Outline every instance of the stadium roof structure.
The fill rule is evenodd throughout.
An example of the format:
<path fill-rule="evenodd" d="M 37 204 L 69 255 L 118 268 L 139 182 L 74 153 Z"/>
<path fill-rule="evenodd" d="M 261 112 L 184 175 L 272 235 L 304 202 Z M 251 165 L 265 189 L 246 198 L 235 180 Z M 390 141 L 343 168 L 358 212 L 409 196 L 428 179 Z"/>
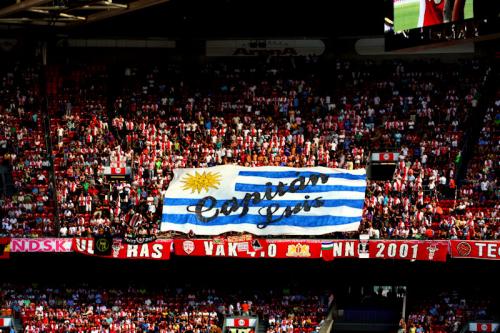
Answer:
<path fill-rule="evenodd" d="M 143 9 L 170 1 L 168 0 L 67 0 L 2 0 L 0 4 L 0 24 L 44 25 L 45 26 L 50 25 L 62 27 L 87 23 L 94 22 Z"/>
<path fill-rule="evenodd" d="M 0 30 L 15 32 L 19 31 L 37 35 L 48 27 L 52 33 L 91 36 L 132 36 L 137 37 L 152 36 L 175 38 L 246 38 L 277 36 L 300 37 L 306 38 L 322 36 L 326 37 L 344 35 L 383 35 L 384 0 L 360 0 L 344 1 L 341 5 L 327 6 L 323 0 L 309 0 L 305 2 L 298 0 L 117 0 L 0 0 Z"/>

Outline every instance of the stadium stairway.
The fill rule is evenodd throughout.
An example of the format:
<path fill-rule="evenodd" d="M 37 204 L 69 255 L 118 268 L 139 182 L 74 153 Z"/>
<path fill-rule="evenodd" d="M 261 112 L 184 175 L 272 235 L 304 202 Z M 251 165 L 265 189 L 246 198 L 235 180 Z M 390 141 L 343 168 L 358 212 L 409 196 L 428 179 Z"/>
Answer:
<path fill-rule="evenodd" d="M 269 325 L 268 326 L 268 321 L 261 315 L 260 315 L 257 329 L 256 333 L 266 333 Z"/>
<path fill-rule="evenodd" d="M 16 318 L 13 320 L 14 326 L 14 330 L 15 328 L 16 333 L 20 333 L 24 332 L 22 323 L 20 318 Z"/>
<path fill-rule="evenodd" d="M 398 322 L 396 317 L 391 313 L 378 310 L 365 310 L 360 311 L 359 313 L 355 313 L 354 310 L 348 310 L 348 318 L 341 316 L 334 322 L 332 332 L 338 333 L 343 332 L 397 332 Z M 383 320 L 384 316 L 388 319 Z"/>
<path fill-rule="evenodd" d="M 42 122 L 46 145 L 47 155 L 50 164 L 49 175 L 52 197 L 54 213 L 55 235 L 58 235 L 60 227 L 59 220 L 59 204 L 57 197 L 56 188 L 57 190 L 56 182 L 54 162 L 52 138 L 51 131 L 51 121 L 49 111 L 49 100 L 53 87 L 53 86 L 46 81 L 48 77 L 58 82 L 62 82 L 57 75 L 51 76 L 52 72 L 49 67 L 46 66 L 40 70 L 40 91 L 44 92 L 43 100 L 41 104 L 43 121 Z"/>
<path fill-rule="evenodd" d="M 328 310 L 328 313 L 320 328 L 319 333 L 328 333 L 332 332 L 332 330 L 334 322 L 334 313 L 335 315 L 337 309 L 336 306 L 336 301 L 332 302 Z"/>
<path fill-rule="evenodd" d="M 389 298 L 379 297 L 375 295 L 366 295 L 358 300 L 356 295 L 339 302 L 337 300 L 331 310 L 332 316 L 332 327 L 331 332 L 335 333 L 352 332 L 396 332 L 401 314 L 402 304 L 403 299 L 395 298 Z M 319 332 L 322 333 L 331 333 L 329 332 Z"/>
<path fill-rule="evenodd" d="M 465 142 L 463 147 L 456 177 L 458 186 L 461 186 L 465 178 L 466 178 L 469 162 L 472 158 L 475 151 L 483 125 L 483 121 L 486 114 L 487 106 L 489 101 L 493 100 L 496 92 L 497 84 L 495 75 L 493 74 L 493 70 L 486 71 L 482 87 L 478 90 L 482 92 L 481 93 L 478 99 L 477 107 L 473 110 L 471 115 L 467 120 L 465 128 L 468 129 L 465 136 Z"/>
<path fill-rule="evenodd" d="M 119 132 L 112 124 L 112 120 L 115 116 L 117 110 L 115 110 L 115 100 L 120 94 L 122 86 L 122 77 L 118 68 L 111 66 L 109 66 L 107 76 L 108 76 L 108 80 L 107 103 L 107 109 L 106 107 L 108 122 L 108 127 L 115 138 L 121 141 L 122 139 Z"/>
<path fill-rule="evenodd" d="M 0 191 L 2 191 L 2 194 L 8 196 L 12 196 L 14 193 L 14 185 L 12 175 L 12 167 L 8 164 L 3 164 L 3 160 L 0 160 Z"/>

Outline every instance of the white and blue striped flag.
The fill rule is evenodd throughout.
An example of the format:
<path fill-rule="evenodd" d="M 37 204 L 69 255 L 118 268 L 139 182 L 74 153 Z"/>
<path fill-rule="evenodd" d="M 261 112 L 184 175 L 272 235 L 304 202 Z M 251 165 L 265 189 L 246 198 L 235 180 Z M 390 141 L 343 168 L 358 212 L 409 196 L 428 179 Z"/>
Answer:
<path fill-rule="evenodd" d="M 174 177 L 169 186 L 164 199 L 161 231 L 177 231 L 187 233 L 191 231 L 199 235 L 216 235 L 227 232 L 247 232 L 257 235 L 319 235 L 339 231 L 354 231 L 358 229 L 362 214 L 366 184 L 366 171 L 362 169 L 355 170 L 333 169 L 321 167 L 307 168 L 272 167 L 257 167 L 253 168 L 230 165 L 207 168 L 190 168 L 174 170 Z"/>

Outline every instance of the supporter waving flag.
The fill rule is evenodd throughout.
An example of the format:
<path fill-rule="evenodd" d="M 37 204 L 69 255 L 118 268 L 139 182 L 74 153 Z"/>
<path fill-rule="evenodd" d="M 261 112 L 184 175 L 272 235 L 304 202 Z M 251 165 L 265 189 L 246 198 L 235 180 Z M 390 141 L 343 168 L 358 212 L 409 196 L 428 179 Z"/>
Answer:
<path fill-rule="evenodd" d="M 308 168 L 262 167 L 253 168 L 230 165 L 199 169 L 191 168 L 174 170 L 174 177 L 165 195 L 164 201 L 161 231 L 173 230 L 187 233 L 191 231 L 200 235 L 215 235 L 227 232 L 247 232 L 259 235 L 319 235 L 337 231 L 354 231 L 358 229 L 361 218 L 366 186 L 366 173 L 364 169 L 353 170 L 335 169 L 319 167 Z"/>

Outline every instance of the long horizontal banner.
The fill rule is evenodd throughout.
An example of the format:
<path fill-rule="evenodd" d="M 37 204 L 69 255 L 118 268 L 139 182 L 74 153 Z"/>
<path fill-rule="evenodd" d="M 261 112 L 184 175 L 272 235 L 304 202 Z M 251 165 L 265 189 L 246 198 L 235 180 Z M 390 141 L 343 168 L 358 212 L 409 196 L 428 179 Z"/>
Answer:
<path fill-rule="evenodd" d="M 35 238 L 31 239 L 25 238 L 11 238 L 11 252 L 59 252 L 63 253 L 68 252 L 72 252 L 72 245 L 73 241 L 72 238 Z"/>
<path fill-rule="evenodd" d="M 174 251 L 176 255 L 183 256 L 202 256 L 225 257 L 252 258 L 321 258 L 321 240 L 283 240 L 261 239 L 254 239 L 250 241 L 234 242 L 230 242 L 226 239 L 176 239 L 174 242 Z"/>
<path fill-rule="evenodd" d="M 448 245 L 447 241 L 427 241 L 405 240 L 334 240 L 323 242 L 323 248 L 322 255 L 325 260 L 331 260 L 335 258 L 360 258 L 383 259 L 414 260 L 437 261 L 447 261 Z"/>
<path fill-rule="evenodd" d="M 7 237 L 0 237 L 0 259 L 8 259 L 10 256 L 10 243 L 11 239 Z"/>
<path fill-rule="evenodd" d="M 186 233 L 193 232 L 198 235 L 217 235 L 228 232 L 247 232 L 256 235 L 319 235 L 339 231 L 357 231 L 361 219 L 366 187 L 366 173 L 364 169 L 353 170 L 335 169 L 320 167 L 311 168 L 259 167 L 254 168 L 228 165 L 200 169 L 190 168 L 174 170 L 174 176 L 165 195 L 161 227 L 161 231 L 176 231 Z"/>
<path fill-rule="evenodd" d="M 369 241 L 369 250 L 370 258 L 393 259 L 413 260 L 436 261 L 444 262 L 447 260 L 448 248 L 448 241 L 433 241 L 401 240 L 397 241 L 377 240 Z"/>
<path fill-rule="evenodd" d="M 113 238 L 109 255 L 97 255 L 95 249 L 95 238 L 75 238 L 73 241 L 73 251 L 79 253 L 107 258 L 128 259 L 141 259 L 162 260 L 166 260 L 170 259 L 170 256 L 172 240 L 168 239 L 159 239 L 149 243 L 139 244 L 128 244 L 119 239 L 114 239 Z"/>
<path fill-rule="evenodd" d="M 385 259 L 439 261 L 446 262 L 449 244 L 445 241 L 412 241 L 402 240 L 394 241 L 380 240 L 363 242 L 358 240 L 285 240 L 254 239 L 247 242 L 229 242 L 225 239 L 188 239 L 175 239 L 174 244 L 175 254 L 181 256 L 203 256 L 226 257 L 253 258 L 322 258 L 327 261 L 336 258 L 362 258 Z"/>
<path fill-rule="evenodd" d="M 478 241 L 456 240 L 451 240 L 450 243 L 451 250 L 450 253 L 452 258 L 470 258 L 479 259 L 500 260 L 500 241 Z"/>
<path fill-rule="evenodd" d="M 146 259 L 165 260 L 170 258 L 170 251 L 180 256 L 200 256 L 254 258 L 321 258 L 325 260 L 332 260 L 336 258 L 359 258 L 436 261 L 445 262 L 449 251 L 452 258 L 464 258 L 500 260 L 500 241 L 432 240 L 375 240 L 371 239 L 351 240 L 311 239 L 274 239 L 256 238 L 248 235 L 197 239 L 158 239 L 145 243 L 130 244 L 120 239 L 109 239 L 108 249 L 96 248 L 95 238 L 41 238 L 29 239 L 0 237 L 0 259 L 8 259 L 11 252 L 19 253 L 30 252 L 50 252 L 64 253 L 73 252 L 110 258 L 133 259 Z"/>

